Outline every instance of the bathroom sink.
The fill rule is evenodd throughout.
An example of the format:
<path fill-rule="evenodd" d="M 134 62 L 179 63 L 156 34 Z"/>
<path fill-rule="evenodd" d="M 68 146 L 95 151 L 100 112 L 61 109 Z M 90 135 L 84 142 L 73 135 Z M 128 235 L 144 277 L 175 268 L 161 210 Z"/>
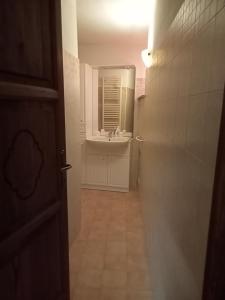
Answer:
<path fill-rule="evenodd" d="M 85 139 L 87 140 L 87 141 L 92 143 L 107 144 L 119 144 L 128 143 L 130 138 L 128 137 L 114 137 L 98 136 L 91 136 Z"/>

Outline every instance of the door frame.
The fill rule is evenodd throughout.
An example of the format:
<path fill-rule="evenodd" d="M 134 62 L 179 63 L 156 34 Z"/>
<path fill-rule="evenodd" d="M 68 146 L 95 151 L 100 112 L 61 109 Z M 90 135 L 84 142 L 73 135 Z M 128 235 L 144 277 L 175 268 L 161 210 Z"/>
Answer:
<path fill-rule="evenodd" d="M 213 190 L 212 203 L 210 223 L 208 241 L 206 261 L 204 283 L 202 300 L 225 300 L 225 88 L 224 86 L 223 103 L 221 121 L 219 136 L 216 165 Z"/>

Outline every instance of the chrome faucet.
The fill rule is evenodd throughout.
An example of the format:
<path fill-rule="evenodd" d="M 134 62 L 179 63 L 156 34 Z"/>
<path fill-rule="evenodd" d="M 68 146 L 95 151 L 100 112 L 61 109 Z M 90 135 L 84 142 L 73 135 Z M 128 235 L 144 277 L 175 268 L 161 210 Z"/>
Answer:
<path fill-rule="evenodd" d="M 112 129 L 114 130 L 109 131 L 108 135 L 109 137 L 110 138 L 111 138 L 116 135 L 115 134 L 116 129 Z"/>

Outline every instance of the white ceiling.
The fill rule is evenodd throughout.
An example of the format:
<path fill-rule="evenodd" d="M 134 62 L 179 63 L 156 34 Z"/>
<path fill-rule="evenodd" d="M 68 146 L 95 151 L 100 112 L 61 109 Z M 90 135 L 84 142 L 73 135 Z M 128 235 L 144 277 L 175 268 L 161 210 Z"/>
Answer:
<path fill-rule="evenodd" d="M 141 45 L 144 49 L 147 45 L 147 40 L 149 17 L 149 6 L 150 0 L 77 0 L 78 33 L 79 44 L 95 44 L 120 45 L 118 46 L 127 45 Z"/>

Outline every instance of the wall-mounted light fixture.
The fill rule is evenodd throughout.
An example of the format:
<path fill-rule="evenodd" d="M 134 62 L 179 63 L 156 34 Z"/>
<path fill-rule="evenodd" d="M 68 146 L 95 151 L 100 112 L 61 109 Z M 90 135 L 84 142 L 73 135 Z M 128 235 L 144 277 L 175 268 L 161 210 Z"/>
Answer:
<path fill-rule="evenodd" d="M 152 62 L 151 50 L 149 49 L 143 49 L 141 53 L 142 59 L 146 67 L 149 68 L 151 66 Z"/>

